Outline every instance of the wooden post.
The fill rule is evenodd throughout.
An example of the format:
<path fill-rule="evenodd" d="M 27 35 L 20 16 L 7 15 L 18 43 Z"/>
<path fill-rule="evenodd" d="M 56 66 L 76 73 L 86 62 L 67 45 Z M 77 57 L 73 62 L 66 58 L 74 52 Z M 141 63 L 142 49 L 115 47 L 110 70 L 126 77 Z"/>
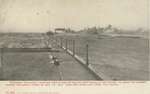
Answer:
<path fill-rule="evenodd" d="M 64 47 L 64 38 L 62 38 L 62 47 Z"/>
<path fill-rule="evenodd" d="M 3 79 L 3 48 L 1 48 L 0 51 L 0 80 Z"/>
<path fill-rule="evenodd" d="M 75 54 L 75 40 L 73 40 L 73 57 Z"/>
<path fill-rule="evenodd" d="M 68 49 L 70 49 L 70 44 L 71 40 L 68 40 Z"/>
<path fill-rule="evenodd" d="M 67 49 L 68 44 L 67 41 L 68 41 L 66 38 L 66 51 L 68 48 Z"/>
<path fill-rule="evenodd" d="M 69 40 L 69 44 L 68 45 L 71 52 L 71 48 L 72 40 Z"/>
<path fill-rule="evenodd" d="M 0 69 L 2 66 L 2 47 L 0 50 Z"/>
<path fill-rule="evenodd" d="M 89 54 L 88 49 L 89 47 L 87 43 L 86 48 L 86 64 L 88 67 L 89 63 Z"/>
<path fill-rule="evenodd" d="M 60 43 L 61 47 L 63 47 L 62 43 L 63 41 L 61 37 L 60 39 L 61 45 Z"/>
<path fill-rule="evenodd" d="M 68 38 L 67 40 L 67 49 L 69 49 L 69 44 L 70 40 Z"/>

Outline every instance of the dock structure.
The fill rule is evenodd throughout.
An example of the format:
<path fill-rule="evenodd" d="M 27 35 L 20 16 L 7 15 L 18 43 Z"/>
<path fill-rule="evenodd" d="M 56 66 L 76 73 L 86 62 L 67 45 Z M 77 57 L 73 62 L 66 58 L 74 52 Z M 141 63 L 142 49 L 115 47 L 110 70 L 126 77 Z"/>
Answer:
<path fill-rule="evenodd" d="M 100 79 L 83 66 L 75 59 L 70 55 L 66 53 L 66 51 L 59 47 L 54 48 L 56 49 L 44 48 L 2 48 L 0 49 L 1 53 L 0 64 L 1 64 L 0 69 L 0 81 L 1 79 L 4 80 L 103 80 L 101 79 Z M 57 65 L 55 64 L 50 63 L 51 59 L 49 58 L 49 54 L 53 55 L 53 56 L 57 57 L 57 59 L 61 61 L 58 67 Z M 17 61 L 20 59 L 18 58 L 23 58 L 22 55 L 26 57 L 26 59 L 26 60 Z M 28 60 L 27 59 L 27 58 L 32 57 L 32 62 Z M 46 59 L 46 61 L 48 60 L 50 62 L 45 62 Z M 17 72 L 14 72 L 14 68 L 15 70 Z M 11 54 L 12 56 L 8 55 Z M 38 54 L 38 56 L 35 55 Z M 39 61 L 38 63 L 36 61 Z M 42 59 L 42 62 L 40 62 L 41 61 Z M 8 64 L 11 63 L 10 65 Z M 14 75 L 16 76 L 11 76 Z M 13 52 L 13 56 L 12 54 Z M 33 61 L 35 60 L 35 62 Z M 7 74 L 6 72 L 7 70 Z M 42 70 L 42 74 L 41 72 Z"/>

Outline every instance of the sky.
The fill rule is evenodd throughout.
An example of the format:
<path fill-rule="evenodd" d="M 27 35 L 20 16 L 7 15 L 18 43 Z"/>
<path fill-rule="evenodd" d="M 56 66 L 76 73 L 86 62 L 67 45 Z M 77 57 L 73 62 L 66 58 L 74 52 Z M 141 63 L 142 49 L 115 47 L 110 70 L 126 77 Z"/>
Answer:
<path fill-rule="evenodd" d="M 146 28 L 149 26 L 148 23 L 148 11 L 149 13 L 148 6 L 148 0 L 0 0 L 0 30 L 3 31 L 7 31 L 12 32 L 16 31 L 23 32 L 44 32 L 50 29 L 52 29 L 60 27 L 71 28 L 75 30 L 79 30 L 85 28 L 95 26 L 100 27 L 104 27 L 110 24 L 115 27 L 120 28 L 127 29 Z"/>

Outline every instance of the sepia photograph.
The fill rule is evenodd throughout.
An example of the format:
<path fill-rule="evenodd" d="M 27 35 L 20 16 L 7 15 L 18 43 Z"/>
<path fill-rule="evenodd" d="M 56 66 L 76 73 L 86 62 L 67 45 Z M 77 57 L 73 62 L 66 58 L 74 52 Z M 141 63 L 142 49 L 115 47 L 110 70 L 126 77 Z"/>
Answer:
<path fill-rule="evenodd" d="M 0 81 L 69 81 L 149 81 L 149 35 L 150 30 L 149 25 L 149 11 L 148 0 L 0 0 Z"/>

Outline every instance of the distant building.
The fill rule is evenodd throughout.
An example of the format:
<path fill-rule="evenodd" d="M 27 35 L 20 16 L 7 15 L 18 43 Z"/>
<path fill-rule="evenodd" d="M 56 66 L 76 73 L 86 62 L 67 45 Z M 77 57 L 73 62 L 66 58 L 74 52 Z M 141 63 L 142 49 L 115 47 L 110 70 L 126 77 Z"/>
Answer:
<path fill-rule="evenodd" d="M 55 33 L 65 33 L 66 31 L 66 29 L 64 28 L 55 28 Z"/>

